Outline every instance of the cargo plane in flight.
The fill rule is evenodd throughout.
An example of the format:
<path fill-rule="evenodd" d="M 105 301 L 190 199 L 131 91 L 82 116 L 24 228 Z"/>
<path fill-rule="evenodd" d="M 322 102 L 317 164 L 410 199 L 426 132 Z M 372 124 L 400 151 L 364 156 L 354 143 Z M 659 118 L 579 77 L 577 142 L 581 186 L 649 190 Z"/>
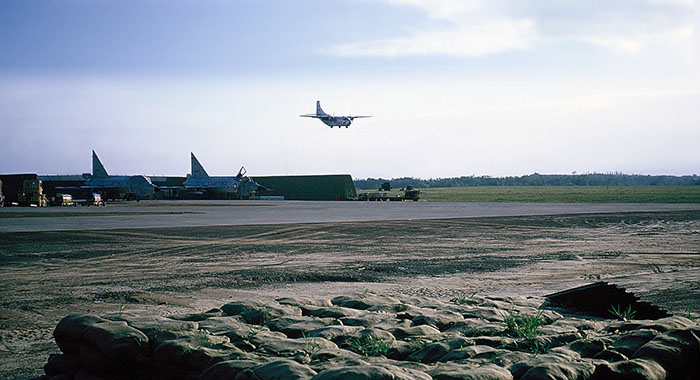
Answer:
<path fill-rule="evenodd" d="M 341 127 L 345 126 L 347 129 L 354 119 L 359 118 L 367 118 L 372 116 L 338 116 L 330 115 L 323 111 L 320 104 L 320 101 L 316 101 L 316 114 L 308 114 L 300 115 L 300 117 L 307 117 L 320 119 L 324 123 L 332 128 L 335 126 Z"/>

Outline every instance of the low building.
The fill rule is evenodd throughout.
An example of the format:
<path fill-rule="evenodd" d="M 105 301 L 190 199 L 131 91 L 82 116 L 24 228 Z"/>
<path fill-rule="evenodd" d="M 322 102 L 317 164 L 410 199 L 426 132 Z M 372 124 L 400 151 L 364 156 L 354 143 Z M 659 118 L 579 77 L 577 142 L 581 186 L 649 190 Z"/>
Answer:
<path fill-rule="evenodd" d="M 4 202 L 6 205 L 19 202 L 19 195 L 24 191 L 24 181 L 28 180 L 32 181 L 40 179 L 36 173 L 24 173 L 22 174 L 0 174 L 0 180 L 2 183 L 2 190 L 1 192 L 4 196 Z"/>
<path fill-rule="evenodd" d="M 357 193 L 350 175 L 346 174 L 344 175 L 309 175 L 287 176 L 260 176 L 252 177 L 252 179 L 269 190 L 259 191 L 257 196 L 282 196 L 287 200 L 353 200 L 357 198 Z"/>

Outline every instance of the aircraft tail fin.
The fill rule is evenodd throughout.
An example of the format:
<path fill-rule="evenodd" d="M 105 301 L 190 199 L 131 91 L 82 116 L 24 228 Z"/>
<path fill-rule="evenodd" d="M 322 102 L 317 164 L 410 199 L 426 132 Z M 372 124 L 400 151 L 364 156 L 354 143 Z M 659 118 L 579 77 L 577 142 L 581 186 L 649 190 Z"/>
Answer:
<path fill-rule="evenodd" d="M 208 178 L 209 176 L 208 174 L 203 167 L 199 162 L 193 153 L 191 153 L 191 176 L 194 178 Z"/>
<path fill-rule="evenodd" d="M 320 101 L 317 101 L 316 104 L 316 115 L 321 116 L 327 115 L 322 109 L 320 103 Z"/>
<path fill-rule="evenodd" d="M 103 165 L 96 154 L 94 150 L 92 152 L 92 171 L 93 177 L 108 177 L 108 174 Z"/>
<path fill-rule="evenodd" d="M 246 175 L 247 171 L 246 171 L 245 167 L 242 166 L 239 171 L 236 177 L 236 178 L 240 180 L 242 178 Z"/>

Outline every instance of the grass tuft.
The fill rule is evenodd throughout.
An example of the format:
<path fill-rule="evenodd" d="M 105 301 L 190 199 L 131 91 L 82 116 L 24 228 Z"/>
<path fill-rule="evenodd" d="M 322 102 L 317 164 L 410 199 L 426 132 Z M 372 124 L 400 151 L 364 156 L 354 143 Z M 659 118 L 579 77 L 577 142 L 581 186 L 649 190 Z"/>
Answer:
<path fill-rule="evenodd" d="M 533 316 L 521 317 L 518 312 L 512 311 L 507 315 L 506 315 L 503 323 L 506 328 L 506 333 L 519 338 L 528 339 L 534 338 L 539 334 L 538 329 L 543 323 L 542 313 L 540 312 Z"/>
<path fill-rule="evenodd" d="M 369 335 L 359 338 L 353 338 L 349 340 L 349 346 L 350 350 L 362 355 L 367 356 L 385 356 L 391 347 L 391 343 L 385 341 L 379 338 Z"/>
<path fill-rule="evenodd" d="M 474 296 L 477 292 L 475 290 L 469 297 L 464 294 L 457 296 L 454 297 L 450 299 L 450 302 L 460 305 L 461 304 L 466 304 L 470 303 L 470 301 Z"/>
<path fill-rule="evenodd" d="M 622 309 L 619 303 L 617 306 L 611 305 L 608 312 L 620 320 L 625 321 L 629 320 L 634 319 L 637 311 L 633 310 L 631 305 L 628 305 L 626 309 Z"/>

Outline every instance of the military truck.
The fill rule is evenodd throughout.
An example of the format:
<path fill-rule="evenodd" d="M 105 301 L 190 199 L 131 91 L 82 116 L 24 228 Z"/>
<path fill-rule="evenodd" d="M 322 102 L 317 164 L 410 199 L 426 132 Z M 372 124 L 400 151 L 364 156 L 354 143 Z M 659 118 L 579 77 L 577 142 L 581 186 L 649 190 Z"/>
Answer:
<path fill-rule="evenodd" d="M 43 207 L 47 206 L 47 200 L 45 195 L 43 194 L 42 181 L 38 179 L 31 179 L 27 180 L 24 180 L 22 184 L 22 189 L 18 192 L 17 196 L 18 202 L 17 200 L 18 205 L 23 206 L 28 206 Z"/>
<path fill-rule="evenodd" d="M 93 192 L 91 195 L 86 201 L 85 205 L 88 206 L 101 206 L 105 207 L 106 203 L 102 200 L 101 194 Z"/>
<path fill-rule="evenodd" d="M 387 181 L 387 182 L 382 183 L 379 188 L 378 191 L 382 192 L 383 191 L 391 191 L 391 183 Z"/>
<path fill-rule="evenodd" d="M 360 193 L 358 196 L 358 200 L 363 201 L 403 201 L 403 197 L 400 195 L 392 195 L 388 193 L 384 192 L 367 192 L 365 193 Z"/>
<path fill-rule="evenodd" d="M 72 194 L 57 193 L 53 200 L 52 204 L 55 206 L 76 206 L 76 204 L 73 200 Z"/>
<path fill-rule="evenodd" d="M 411 186 L 408 186 L 404 189 L 400 189 L 405 193 L 401 194 L 391 194 L 387 192 L 366 192 L 358 194 L 358 200 L 363 201 L 402 201 L 409 200 L 418 201 L 422 194 L 421 190 L 415 189 Z"/>
<path fill-rule="evenodd" d="M 421 198 L 422 194 L 422 190 L 414 189 L 414 187 L 410 185 L 409 185 L 405 188 L 404 193 L 404 197 L 403 195 L 404 200 L 410 200 L 417 201 Z"/>

